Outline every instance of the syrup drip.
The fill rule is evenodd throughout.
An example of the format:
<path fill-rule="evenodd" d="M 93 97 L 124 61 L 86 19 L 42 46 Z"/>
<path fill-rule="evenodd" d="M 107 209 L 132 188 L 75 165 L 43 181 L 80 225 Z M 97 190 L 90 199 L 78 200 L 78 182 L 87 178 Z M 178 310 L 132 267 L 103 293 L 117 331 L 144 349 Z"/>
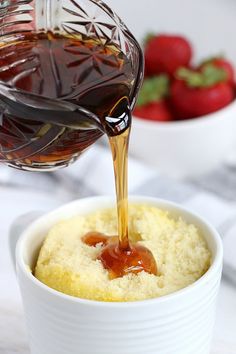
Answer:
<path fill-rule="evenodd" d="M 114 168 L 117 202 L 118 228 L 118 237 L 110 237 L 100 233 L 93 232 L 88 234 L 83 237 L 83 242 L 90 246 L 96 246 L 96 244 L 101 243 L 103 247 L 98 258 L 103 264 L 104 268 L 108 270 L 110 278 L 112 279 L 132 273 L 136 274 L 142 271 L 157 275 L 157 267 L 156 262 L 151 252 L 144 246 L 130 244 L 129 240 L 128 223 L 128 150 L 130 131 L 130 127 L 129 127 L 119 135 L 109 136 L 109 140 L 112 153 Z M 130 113 L 129 110 L 127 120 L 130 121 Z M 115 105 L 111 115 L 112 115 L 117 108 Z"/>
<path fill-rule="evenodd" d="M 102 250 L 98 258 L 102 263 L 105 269 L 109 270 L 109 275 L 110 279 L 121 277 L 130 273 L 136 274 L 142 271 L 152 274 L 157 275 L 157 268 L 155 260 L 152 254 L 146 247 L 139 245 L 129 245 L 129 249 L 121 249 L 119 246 L 119 240 L 118 236 L 108 236 L 104 234 L 96 232 L 90 232 L 83 236 L 82 241 L 89 246 L 95 246 L 98 244 L 102 244 Z"/>
<path fill-rule="evenodd" d="M 130 244 L 129 240 L 128 221 L 128 151 L 130 132 L 130 125 L 125 131 L 118 135 L 110 136 L 109 139 L 113 160 L 115 179 L 117 203 L 118 227 L 118 237 L 115 242 L 113 237 L 112 242 L 107 241 L 98 258 L 103 264 L 104 268 L 108 270 L 111 279 L 124 276 L 129 273 L 133 273 L 136 274 L 142 271 L 157 275 L 157 267 L 156 262 L 151 252 L 144 246 Z M 127 121 L 131 121 L 130 116 L 131 112 L 127 110 Z"/>

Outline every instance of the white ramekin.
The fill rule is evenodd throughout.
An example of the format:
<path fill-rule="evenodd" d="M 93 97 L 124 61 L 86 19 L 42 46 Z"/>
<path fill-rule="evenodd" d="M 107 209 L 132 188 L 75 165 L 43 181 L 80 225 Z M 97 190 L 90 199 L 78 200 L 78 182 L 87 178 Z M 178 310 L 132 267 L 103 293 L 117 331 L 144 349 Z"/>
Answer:
<path fill-rule="evenodd" d="M 28 226 L 21 235 L 16 247 L 16 262 L 17 274 L 23 301 L 30 339 L 31 354 L 209 354 L 215 315 L 216 300 L 220 282 L 222 266 L 222 246 L 220 238 L 216 230 L 200 217 L 176 204 L 158 199 L 143 197 L 130 197 L 131 202 L 149 203 L 166 210 L 177 216 L 181 215 L 186 221 L 195 224 L 201 231 L 205 238 L 212 253 L 212 265 L 205 275 L 193 284 L 173 294 L 149 300 L 125 303 L 114 303 L 85 300 L 65 295 L 50 288 L 43 284 L 34 277 L 30 271 L 34 266 L 39 249 L 49 228 L 58 221 L 76 214 L 85 214 L 100 208 L 111 206 L 114 202 L 108 197 L 94 197 L 76 201 L 62 207 L 39 218 Z M 10 242 L 11 248 L 15 247 L 14 236 Z"/>
<path fill-rule="evenodd" d="M 198 118 L 180 121 L 166 122 L 151 121 L 144 119 L 133 117 L 130 145 L 130 153 L 150 166 L 162 173 L 175 178 L 196 177 L 196 176 L 208 173 L 218 167 L 227 160 L 235 149 L 236 111 L 236 101 L 234 101 L 226 107 L 218 111 Z"/>

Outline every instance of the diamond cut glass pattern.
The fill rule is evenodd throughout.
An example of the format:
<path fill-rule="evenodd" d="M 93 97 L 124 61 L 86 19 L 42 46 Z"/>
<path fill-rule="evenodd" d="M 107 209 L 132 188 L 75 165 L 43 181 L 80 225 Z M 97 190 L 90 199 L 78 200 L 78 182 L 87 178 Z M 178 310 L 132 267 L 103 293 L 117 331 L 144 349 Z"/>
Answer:
<path fill-rule="evenodd" d="M 97 140 L 104 132 L 101 128 L 104 121 L 104 117 L 111 112 L 112 105 L 119 101 L 119 97 L 127 97 L 132 108 L 135 102 L 143 71 L 143 61 L 141 49 L 135 39 L 121 20 L 106 4 L 99 0 L 10 0 L 1 2 L 0 11 L 0 161 L 4 162 L 13 167 L 32 170 L 52 170 L 56 168 L 65 166 L 79 157 L 81 153 Z M 75 104 L 79 112 L 81 106 L 81 120 L 85 110 L 90 117 L 96 117 L 96 124 L 80 123 L 81 130 L 59 125 L 57 121 L 36 119 L 39 115 L 32 116 L 28 114 L 27 118 L 17 116 L 17 110 L 2 98 L 1 84 L 19 91 L 24 95 L 26 91 L 37 96 L 31 97 L 30 102 L 40 98 L 36 106 L 40 113 L 42 98 Z M 49 36 L 46 40 L 39 41 L 37 35 L 39 33 Z M 57 40 L 57 36 L 67 38 Z"/>
<path fill-rule="evenodd" d="M 71 0 L 63 2 L 66 4 L 62 7 L 65 11 L 72 16 L 69 20 L 62 23 L 62 27 L 67 33 L 76 35 L 80 34 L 97 39 L 103 40 L 105 45 L 115 45 L 126 55 L 133 52 L 132 51 L 130 40 L 131 35 L 126 27 L 116 14 L 110 10 L 107 6 L 100 1 L 78 0 Z"/>

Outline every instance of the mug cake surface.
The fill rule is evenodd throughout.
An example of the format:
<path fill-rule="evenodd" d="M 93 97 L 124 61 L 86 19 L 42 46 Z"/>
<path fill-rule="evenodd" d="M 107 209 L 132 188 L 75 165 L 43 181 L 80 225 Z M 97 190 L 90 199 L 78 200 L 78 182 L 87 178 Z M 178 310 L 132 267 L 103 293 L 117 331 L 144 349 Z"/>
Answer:
<path fill-rule="evenodd" d="M 52 288 L 66 294 L 82 298 L 101 301 L 134 301 L 155 298 L 172 293 L 193 283 L 201 277 L 208 269 L 211 263 L 211 255 L 203 236 L 196 226 L 187 223 L 181 218 L 176 219 L 167 212 L 147 204 L 130 204 L 129 209 L 129 233 L 130 241 L 147 247 L 152 253 L 155 258 L 158 269 L 158 276 L 143 272 L 136 274 L 130 274 L 111 280 L 108 272 L 97 258 L 101 251 L 102 245 L 88 246 L 81 240 L 85 234 L 92 231 L 99 232 L 113 236 L 117 234 L 117 218 L 116 209 L 105 209 L 83 216 L 78 215 L 60 222 L 53 226 L 46 237 L 39 254 L 34 274 L 40 281 Z"/>

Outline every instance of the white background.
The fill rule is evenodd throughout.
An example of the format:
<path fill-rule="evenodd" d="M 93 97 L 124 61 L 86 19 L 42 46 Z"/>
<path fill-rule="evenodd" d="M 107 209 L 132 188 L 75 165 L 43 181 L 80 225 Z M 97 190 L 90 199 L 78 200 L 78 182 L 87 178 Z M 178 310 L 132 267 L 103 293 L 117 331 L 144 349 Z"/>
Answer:
<path fill-rule="evenodd" d="M 236 20 L 236 0 L 128 0 L 107 0 L 106 3 L 110 5 L 120 16 L 136 37 L 141 40 L 147 32 L 166 32 L 183 34 L 193 42 L 196 59 L 217 54 L 224 53 L 236 63 L 236 44 L 235 40 Z"/>

